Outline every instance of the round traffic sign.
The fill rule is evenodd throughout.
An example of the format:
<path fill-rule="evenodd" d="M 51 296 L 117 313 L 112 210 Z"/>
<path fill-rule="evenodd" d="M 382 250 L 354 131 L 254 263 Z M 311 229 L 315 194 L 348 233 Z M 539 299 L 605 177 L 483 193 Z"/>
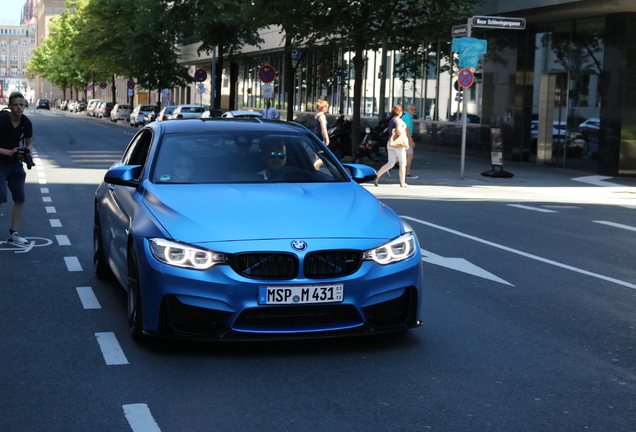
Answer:
<path fill-rule="evenodd" d="M 272 66 L 268 65 L 263 65 L 265 66 L 260 67 L 258 72 L 258 76 L 261 81 L 265 83 L 269 83 L 273 81 L 276 75 L 275 70 Z"/>
<path fill-rule="evenodd" d="M 206 80 L 207 78 L 207 73 L 206 71 L 202 69 L 197 69 L 194 76 L 196 81 L 198 82 L 202 82 Z"/>
<path fill-rule="evenodd" d="M 100 85 L 99 85 L 101 89 L 106 89 L 107 87 L 107 83 L 105 82 L 101 82 Z"/>
<path fill-rule="evenodd" d="M 128 89 L 134 89 L 135 85 L 135 82 L 133 81 L 128 81 L 127 85 Z"/>
<path fill-rule="evenodd" d="M 460 86 L 464 88 L 470 87 L 474 82 L 474 75 L 472 71 L 468 69 L 463 69 L 459 72 L 458 77 L 458 81 L 457 81 L 459 85 Z"/>

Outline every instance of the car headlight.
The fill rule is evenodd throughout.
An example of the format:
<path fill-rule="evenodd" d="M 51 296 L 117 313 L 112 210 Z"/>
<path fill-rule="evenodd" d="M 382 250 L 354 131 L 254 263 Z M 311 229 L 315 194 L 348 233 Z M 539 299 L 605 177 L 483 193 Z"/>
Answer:
<path fill-rule="evenodd" d="M 166 264 L 178 267 L 205 270 L 219 264 L 226 264 L 226 258 L 225 254 L 216 253 L 216 252 L 162 239 L 153 238 L 149 240 L 151 253 L 156 259 Z"/>
<path fill-rule="evenodd" d="M 379 264 L 384 265 L 402 261 L 409 258 L 415 254 L 415 237 L 412 232 L 408 232 L 376 248 L 364 252 L 364 259 L 374 261 Z"/>

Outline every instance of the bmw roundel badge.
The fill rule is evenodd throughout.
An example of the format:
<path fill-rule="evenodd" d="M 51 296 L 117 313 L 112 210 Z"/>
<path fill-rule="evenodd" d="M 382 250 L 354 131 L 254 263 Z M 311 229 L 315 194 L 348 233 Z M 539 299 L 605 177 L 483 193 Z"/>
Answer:
<path fill-rule="evenodd" d="M 291 243 L 292 248 L 297 251 L 302 251 L 306 249 L 307 248 L 307 244 L 303 241 L 299 240 L 296 240 Z"/>

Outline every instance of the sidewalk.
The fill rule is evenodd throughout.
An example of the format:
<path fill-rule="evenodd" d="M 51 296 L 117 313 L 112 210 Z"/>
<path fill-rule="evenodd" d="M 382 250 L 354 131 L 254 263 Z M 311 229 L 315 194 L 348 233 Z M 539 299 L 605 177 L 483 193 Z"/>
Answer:
<path fill-rule="evenodd" d="M 545 165 L 538 165 L 527 162 L 512 162 L 504 161 L 503 170 L 514 175 L 510 178 L 490 177 L 481 174 L 493 169 L 488 159 L 466 157 L 464 163 L 463 178 L 461 178 L 461 155 L 436 153 L 416 148 L 411 170 L 411 174 L 419 177 L 415 179 L 407 179 L 407 183 L 413 185 L 437 185 L 460 186 L 496 185 L 509 186 L 545 186 L 560 187 L 581 185 L 586 186 L 590 185 L 576 181 L 572 181 L 573 178 L 588 177 L 599 177 L 607 182 L 636 188 L 636 177 L 600 177 L 593 172 L 569 169 Z M 390 171 L 391 177 L 386 174 L 380 179 L 380 186 L 384 184 L 399 184 L 397 167 Z"/>

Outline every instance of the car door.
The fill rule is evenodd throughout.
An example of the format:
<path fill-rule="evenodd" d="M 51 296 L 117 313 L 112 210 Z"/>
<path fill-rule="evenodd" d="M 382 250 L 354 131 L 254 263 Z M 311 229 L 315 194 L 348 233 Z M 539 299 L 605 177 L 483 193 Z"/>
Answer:
<path fill-rule="evenodd" d="M 108 223 L 109 229 L 107 235 L 111 236 L 109 247 L 113 261 L 121 275 L 127 275 L 127 257 L 128 237 L 133 221 L 133 217 L 141 204 L 142 194 L 138 188 L 108 184 L 108 204 L 110 208 L 108 212 Z M 141 180 L 145 175 L 146 162 L 152 140 L 152 132 L 147 129 L 143 129 L 133 138 L 122 159 L 122 165 L 140 165 L 139 176 L 136 180 Z"/>

